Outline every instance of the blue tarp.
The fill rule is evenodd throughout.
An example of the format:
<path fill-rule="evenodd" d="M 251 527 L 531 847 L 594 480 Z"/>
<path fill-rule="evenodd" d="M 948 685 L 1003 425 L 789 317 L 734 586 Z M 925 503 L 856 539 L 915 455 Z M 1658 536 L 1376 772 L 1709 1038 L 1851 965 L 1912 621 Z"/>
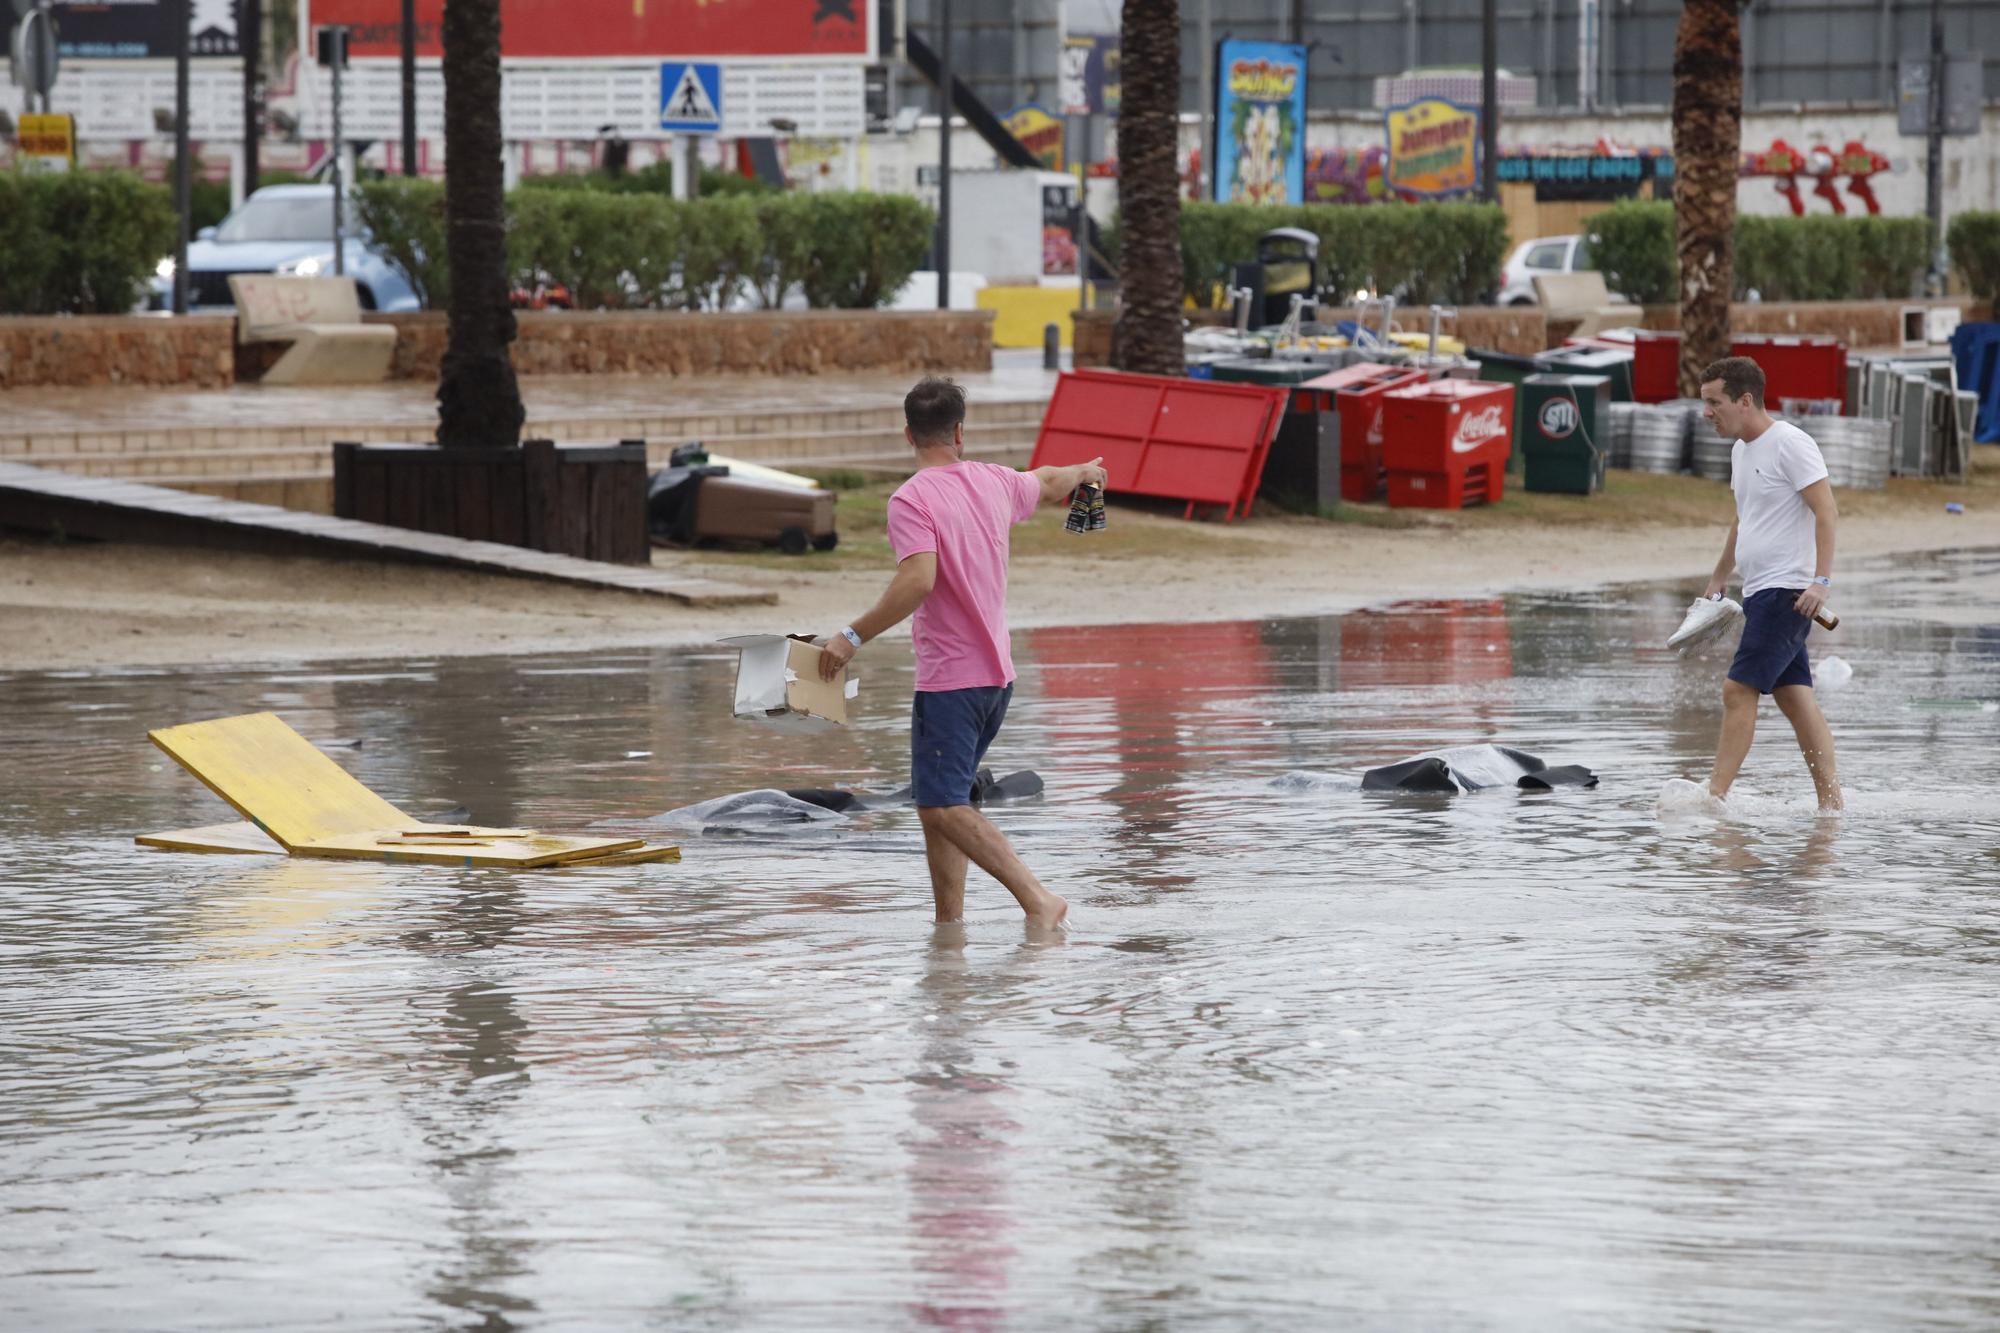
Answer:
<path fill-rule="evenodd" d="M 1975 442 L 2000 444 L 2000 322 L 1960 324 L 1953 334 L 1951 343 L 1959 388 L 1975 393 L 1979 402 L 1974 433 Z"/>

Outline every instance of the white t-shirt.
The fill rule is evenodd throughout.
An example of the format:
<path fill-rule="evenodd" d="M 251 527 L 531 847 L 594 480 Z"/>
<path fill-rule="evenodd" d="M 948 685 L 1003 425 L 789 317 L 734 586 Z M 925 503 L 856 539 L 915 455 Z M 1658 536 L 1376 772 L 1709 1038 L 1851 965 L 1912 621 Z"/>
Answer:
<path fill-rule="evenodd" d="M 1771 588 L 1803 589 L 1812 582 L 1817 562 L 1816 518 L 1799 492 L 1829 475 L 1820 450 L 1813 438 L 1791 423 L 1778 421 L 1753 441 L 1736 440 L 1732 448 L 1732 484 L 1738 515 L 1736 562 L 1742 577 L 1744 598 Z"/>

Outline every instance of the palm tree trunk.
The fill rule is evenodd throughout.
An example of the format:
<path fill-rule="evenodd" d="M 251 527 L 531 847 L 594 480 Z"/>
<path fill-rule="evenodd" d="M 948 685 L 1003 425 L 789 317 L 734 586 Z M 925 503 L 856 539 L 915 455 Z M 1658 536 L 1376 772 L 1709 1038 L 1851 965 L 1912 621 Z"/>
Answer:
<path fill-rule="evenodd" d="M 1687 0 L 1680 18 L 1674 55 L 1672 125 L 1675 177 L 1674 190 L 1681 340 L 1680 387 L 1686 397 L 1699 393 L 1698 370 L 1728 353 L 1730 341 L 1729 308 L 1733 290 L 1733 241 L 1740 156 L 1743 76 L 1738 0 Z"/>
<path fill-rule="evenodd" d="M 1185 373 L 1181 312 L 1182 274 L 1179 240 L 1178 116 L 1180 91 L 1180 24 L 1177 0 L 1123 0 L 1121 27 L 1122 92 L 1117 135 L 1119 200 L 1123 221 L 1123 245 L 1119 262 L 1121 307 L 1114 336 L 1114 356 L 1120 369 L 1177 376 Z"/>
<path fill-rule="evenodd" d="M 516 334 L 505 259 L 505 209 L 501 135 L 500 0 L 445 0 L 442 28 L 442 67 L 445 89 L 447 255 L 452 278 L 448 309 L 448 341 L 439 383 L 439 445 L 518 446 L 524 412 L 508 349 Z"/>

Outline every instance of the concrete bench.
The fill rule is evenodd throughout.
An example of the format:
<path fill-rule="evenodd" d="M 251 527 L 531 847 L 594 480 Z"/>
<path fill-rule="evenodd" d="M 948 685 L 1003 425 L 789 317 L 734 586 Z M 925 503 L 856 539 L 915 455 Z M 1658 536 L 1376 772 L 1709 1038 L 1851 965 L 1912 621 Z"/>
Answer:
<path fill-rule="evenodd" d="M 238 314 L 238 341 L 243 344 L 285 342 L 292 344 L 262 376 L 262 382 L 273 384 L 328 384 L 377 382 L 387 377 L 398 337 L 394 327 L 364 324 L 354 281 L 345 277 L 287 277 L 257 274 L 231 274 L 228 280 Z"/>
<path fill-rule="evenodd" d="M 1608 291 L 1601 273 L 1591 270 L 1533 276 L 1533 284 L 1538 302 L 1543 306 L 1552 338 L 1556 323 L 1574 321 L 1575 327 L 1566 331 L 1565 336 L 1589 336 L 1607 328 L 1638 324 L 1642 314 L 1639 306 L 1615 300 Z"/>

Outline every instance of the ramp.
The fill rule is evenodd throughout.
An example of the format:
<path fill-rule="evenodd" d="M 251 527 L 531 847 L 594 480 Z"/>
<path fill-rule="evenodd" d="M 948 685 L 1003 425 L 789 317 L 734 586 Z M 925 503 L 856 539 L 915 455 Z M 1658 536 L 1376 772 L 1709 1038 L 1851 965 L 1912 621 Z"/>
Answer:
<path fill-rule="evenodd" d="M 464 539 L 105 478 L 75 475 L 0 461 L 0 526 L 105 540 L 191 546 L 277 555 L 351 556 L 447 567 L 663 597 L 683 605 L 705 607 L 775 603 L 776 593 L 656 568 L 615 565 L 496 543 Z"/>

